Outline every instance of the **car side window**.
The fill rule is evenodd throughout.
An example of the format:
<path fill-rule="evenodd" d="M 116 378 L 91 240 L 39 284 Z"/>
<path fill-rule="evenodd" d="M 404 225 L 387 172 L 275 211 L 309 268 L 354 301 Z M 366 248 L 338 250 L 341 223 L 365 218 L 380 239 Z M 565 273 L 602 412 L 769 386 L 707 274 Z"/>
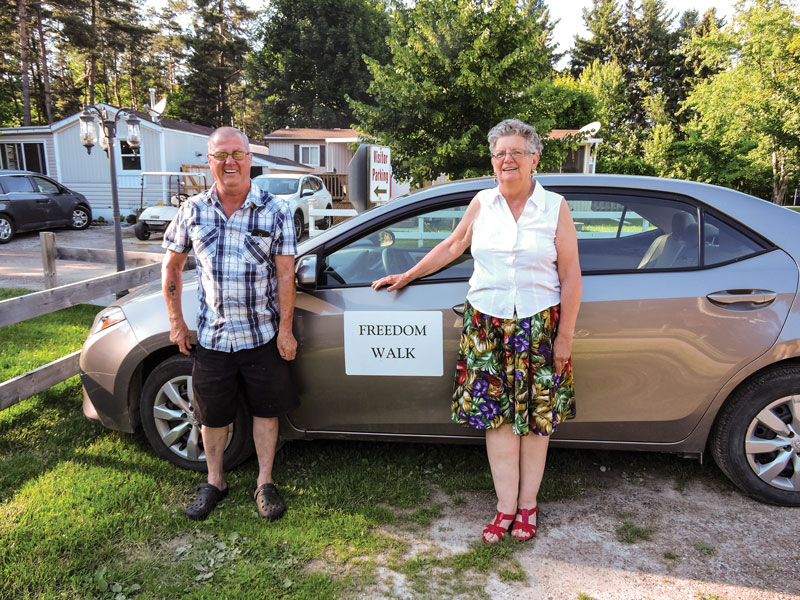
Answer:
<path fill-rule="evenodd" d="M 355 285 L 369 285 L 372 281 L 389 274 L 404 272 L 419 262 L 431 248 L 449 236 L 463 217 L 466 205 L 433 210 L 387 224 L 377 231 L 371 231 L 324 256 L 320 285 L 327 287 L 337 287 Z M 468 279 L 474 270 L 472 258 L 468 250 L 460 257 L 441 270 L 425 277 L 422 281 L 448 279 Z"/>
<path fill-rule="evenodd" d="M 33 192 L 35 191 L 31 182 L 27 176 L 9 176 L 3 178 L 4 187 L 7 193 L 22 192 Z"/>
<path fill-rule="evenodd" d="M 312 177 L 310 180 L 313 191 L 316 192 L 320 191 L 322 188 L 322 184 L 321 180 Z"/>
<path fill-rule="evenodd" d="M 301 197 L 304 192 L 309 191 L 313 192 L 314 191 L 310 181 L 309 178 L 307 178 L 303 180 L 301 187 Z"/>
<path fill-rule="evenodd" d="M 616 272 L 669 269 L 694 268 L 699 266 L 699 222 L 697 208 L 687 203 L 671 200 L 607 194 L 585 195 L 567 199 L 577 230 L 581 266 L 584 273 L 612 271 Z"/>
<path fill-rule="evenodd" d="M 710 214 L 705 212 L 704 217 L 703 234 L 704 266 L 711 266 L 742 259 L 760 252 L 764 249 L 762 245 Z"/>
<path fill-rule="evenodd" d="M 57 194 L 62 193 L 60 189 L 56 184 L 49 180 L 41 177 L 34 177 L 32 178 L 38 187 L 40 192 L 44 193 L 53 194 Z"/>

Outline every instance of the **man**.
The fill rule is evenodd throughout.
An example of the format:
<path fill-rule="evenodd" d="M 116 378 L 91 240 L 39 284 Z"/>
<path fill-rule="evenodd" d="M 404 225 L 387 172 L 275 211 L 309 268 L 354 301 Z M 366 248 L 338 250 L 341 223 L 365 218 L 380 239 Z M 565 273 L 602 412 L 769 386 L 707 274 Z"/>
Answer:
<path fill-rule="evenodd" d="M 278 417 L 299 406 L 287 363 L 295 358 L 297 344 L 291 329 L 295 302 L 294 269 L 296 241 L 292 218 L 285 204 L 252 184 L 249 177 L 252 158 L 247 137 L 235 128 L 225 127 L 214 130 L 208 141 L 208 161 L 215 180 L 214 187 L 186 201 L 164 235 L 163 245 L 167 250 L 162 269 L 162 284 L 170 321 L 170 338 L 183 354 L 190 355 L 190 332 L 183 318 L 181 304 L 182 272 L 189 250 L 194 249 L 197 263 L 199 307 L 192 379 L 194 415 L 201 424 L 209 480 L 202 484 L 185 514 L 193 520 L 203 520 L 229 492 L 222 465 L 229 424 L 235 419 L 238 402 L 244 401 L 253 417 L 253 433 L 259 468 L 255 498 L 260 516 L 272 520 L 280 518 L 286 509 L 272 481 L 272 469 L 278 435 Z"/>

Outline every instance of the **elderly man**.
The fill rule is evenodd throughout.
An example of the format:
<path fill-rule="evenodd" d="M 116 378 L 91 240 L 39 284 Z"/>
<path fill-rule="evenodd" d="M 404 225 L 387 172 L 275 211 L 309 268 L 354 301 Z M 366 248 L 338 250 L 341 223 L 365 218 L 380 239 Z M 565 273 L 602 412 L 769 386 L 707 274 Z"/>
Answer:
<path fill-rule="evenodd" d="M 167 250 L 162 269 L 162 284 L 170 321 L 170 338 L 184 355 L 192 353 L 194 360 L 192 378 L 194 415 L 201 424 L 209 480 L 202 484 L 185 514 L 191 519 L 204 520 L 228 493 L 222 462 L 230 423 L 234 420 L 239 402 L 244 402 L 253 418 L 253 434 L 259 467 L 255 499 L 260 516 L 272 521 L 281 517 L 286 509 L 272 481 L 272 470 L 278 436 L 278 418 L 299 405 L 287 362 L 295 358 L 297 344 L 291 329 L 295 301 L 294 264 L 296 241 L 291 215 L 284 203 L 250 183 L 251 156 L 248 138 L 235 128 L 225 127 L 215 130 L 209 138 L 207 158 L 215 181 L 213 188 L 186 201 L 164 235 L 163 245 Z M 190 332 L 181 312 L 182 271 L 189 251 L 194 249 L 197 263 L 199 305 L 196 350 L 190 347 Z"/>

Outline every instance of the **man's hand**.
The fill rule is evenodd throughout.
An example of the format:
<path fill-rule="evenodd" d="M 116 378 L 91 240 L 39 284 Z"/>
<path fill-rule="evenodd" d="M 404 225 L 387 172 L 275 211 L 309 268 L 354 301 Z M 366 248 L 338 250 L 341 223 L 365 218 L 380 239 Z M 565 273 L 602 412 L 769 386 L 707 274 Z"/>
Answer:
<path fill-rule="evenodd" d="M 190 354 L 191 338 L 189 329 L 183 319 L 177 319 L 175 320 L 171 320 L 170 327 L 170 341 L 177 344 L 181 353 L 188 356 Z"/>
<path fill-rule="evenodd" d="M 285 360 L 288 361 L 294 360 L 295 356 L 296 356 L 297 342 L 290 329 L 280 329 L 277 338 L 277 345 L 280 356 Z"/>

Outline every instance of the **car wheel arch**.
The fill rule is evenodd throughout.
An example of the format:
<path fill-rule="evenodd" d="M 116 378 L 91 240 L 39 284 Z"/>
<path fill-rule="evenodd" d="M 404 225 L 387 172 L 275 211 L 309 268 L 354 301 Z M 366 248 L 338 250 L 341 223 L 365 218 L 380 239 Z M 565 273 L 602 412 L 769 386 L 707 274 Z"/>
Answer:
<path fill-rule="evenodd" d="M 713 423 L 708 432 L 706 446 L 721 471 L 740 489 L 757 500 L 773 504 L 800 506 L 800 491 L 782 490 L 759 479 L 752 466 L 747 465 L 747 452 L 745 448 L 748 432 L 756 422 L 756 417 L 767 407 L 790 395 L 800 394 L 800 357 L 792 357 L 769 365 L 751 373 L 735 386 L 715 413 Z M 740 448 L 743 455 L 736 456 Z M 776 388 L 782 391 L 774 391 L 769 388 Z M 743 433 L 744 439 L 737 439 Z"/>

